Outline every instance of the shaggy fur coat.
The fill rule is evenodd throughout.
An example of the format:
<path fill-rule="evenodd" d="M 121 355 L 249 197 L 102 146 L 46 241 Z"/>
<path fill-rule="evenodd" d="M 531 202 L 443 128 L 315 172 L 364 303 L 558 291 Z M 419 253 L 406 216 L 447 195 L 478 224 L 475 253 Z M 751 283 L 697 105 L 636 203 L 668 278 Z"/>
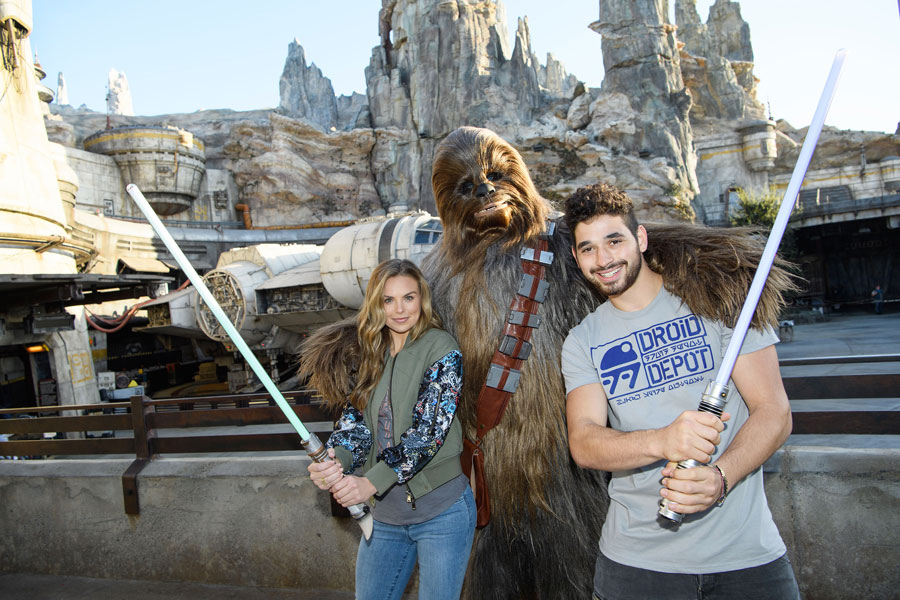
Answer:
<path fill-rule="evenodd" d="M 560 218 L 548 245 L 556 257 L 545 273 L 550 289 L 540 309 L 541 325 L 531 334 L 532 352 L 523 365 L 521 379 L 500 424 L 488 433 L 482 445 L 493 520 L 476 534 L 464 595 L 469 599 L 590 598 L 598 539 L 608 504 L 605 473 L 578 468 L 569 455 L 566 430 L 564 381 L 560 370 L 560 352 L 567 333 L 603 300 L 582 276 L 571 254 L 569 234 Z M 451 133 L 437 148 L 433 169 L 433 187 L 445 234 L 423 265 L 436 309 L 447 331 L 456 337 L 462 350 L 464 386 L 459 414 L 467 438 L 475 440 L 476 403 L 522 274 L 520 250 L 538 239 L 552 213 L 551 206 L 536 191 L 519 152 L 491 131 L 466 127 Z M 645 256 L 650 267 L 663 275 L 666 288 L 683 298 L 695 313 L 733 324 L 742 305 L 764 243 L 746 231 L 722 230 L 690 225 L 645 225 L 650 243 Z M 355 328 L 352 319 L 323 328 L 310 337 L 302 350 L 301 370 L 311 375 L 311 382 L 335 408 L 344 402 L 354 377 Z M 789 274 L 776 266 L 765 289 L 753 325 L 774 324 L 782 304 L 782 293 L 793 286 Z"/>

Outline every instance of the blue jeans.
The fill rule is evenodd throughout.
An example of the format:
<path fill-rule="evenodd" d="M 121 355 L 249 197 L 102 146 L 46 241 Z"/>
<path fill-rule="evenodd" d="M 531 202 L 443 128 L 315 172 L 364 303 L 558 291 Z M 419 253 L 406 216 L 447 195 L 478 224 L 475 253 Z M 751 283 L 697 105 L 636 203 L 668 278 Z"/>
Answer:
<path fill-rule="evenodd" d="M 755 567 L 723 572 L 698 575 L 656 572 L 615 563 L 599 552 L 594 577 L 594 596 L 600 600 L 645 600 L 651 598 L 657 600 L 799 600 L 800 595 L 790 562 L 785 555 L 769 563 Z"/>
<path fill-rule="evenodd" d="M 358 551 L 356 567 L 356 600 L 400 600 L 418 558 L 419 568 L 419 598 L 423 600 L 459 600 L 473 539 L 476 521 L 476 508 L 471 488 L 467 486 L 460 498 L 444 512 L 423 523 L 411 525 L 391 525 L 375 521 L 373 533 L 369 540 L 361 539 Z"/>

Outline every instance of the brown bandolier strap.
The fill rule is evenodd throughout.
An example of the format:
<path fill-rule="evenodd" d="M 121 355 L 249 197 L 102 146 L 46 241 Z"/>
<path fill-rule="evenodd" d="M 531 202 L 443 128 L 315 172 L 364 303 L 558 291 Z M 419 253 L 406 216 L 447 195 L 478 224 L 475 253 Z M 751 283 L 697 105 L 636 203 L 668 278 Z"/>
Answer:
<path fill-rule="evenodd" d="M 555 223 L 549 221 L 546 231 L 535 246 L 523 248 L 520 256 L 523 268 L 523 276 L 516 294 L 512 300 L 499 347 L 493 355 L 485 383 L 480 392 L 477 403 L 477 428 L 475 443 L 465 440 L 465 448 L 462 458 L 464 471 L 468 474 L 473 470 L 473 461 L 475 474 L 471 477 L 475 490 L 478 509 L 478 526 L 483 527 L 489 521 L 490 513 L 489 501 L 483 475 L 483 458 L 480 447 L 486 433 L 500 422 L 510 399 L 518 387 L 522 365 L 532 350 L 530 340 L 532 333 L 540 324 L 539 307 L 544 300 L 549 286 L 545 278 L 546 267 L 553 263 L 554 254 L 548 250 L 548 238 L 553 235 Z"/>

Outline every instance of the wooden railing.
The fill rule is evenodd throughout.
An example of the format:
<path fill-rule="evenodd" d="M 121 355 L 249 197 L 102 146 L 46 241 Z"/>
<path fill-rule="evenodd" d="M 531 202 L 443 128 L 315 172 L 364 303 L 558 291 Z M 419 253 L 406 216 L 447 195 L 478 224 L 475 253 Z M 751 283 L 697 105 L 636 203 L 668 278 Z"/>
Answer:
<path fill-rule="evenodd" d="M 0 434 L 13 434 L 19 439 L 0 443 L 0 456 L 88 455 L 97 454 L 133 454 L 137 457 L 176 453 L 275 451 L 300 449 L 297 433 L 242 434 L 163 437 L 155 435 L 161 429 L 185 429 L 201 427 L 237 427 L 249 425 L 288 424 L 287 419 L 267 394 L 238 395 L 154 400 L 145 396 L 133 396 L 130 401 L 83 405 L 30 407 L 0 410 Z M 315 400 L 314 393 L 306 390 L 284 392 L 285 398 L 302 421 L 330 421 L 334 418 Z M 94 432 L 94 436 L 81 439 L 44 439 L 43 433 L 67 433 L 72 432 Z M 96 432 L 130 431 L 134 437 L 99 437 Z"/>
<path fill-rule="evenodd" d="M 252 425 L 288 425 L 288 420 L 267 394 L 253 394 L 210 397 L 155 400 L 145 396 L 133 396 L 130 401 L 87 405 L 32 407 L 0 410 L 0 433 L 14 436 L 13 440 L 0 442 L 0 456 L 33 457 L 68 455 L 130 455 L 136 458 L 122 476 L 126 514 L 139 514 L 137 476 L 150 460 L 163 454 L 264 452 L 302 450 L 301 440 L 297 432 L 233 433 L 214 435 L 202 434 L 192 435 L 188 430 L 200 427 L 238 427 Z M 330 421 L 334 418 L 308 389 L 283 393 L 296 415 L 305 423 Z M 162 437 L 159 432 L 167 429 L 179 431 L 178 435 Z M 79 439 L 69 439 L 59 434 L 78 433 Z M 113 436 L 105 437 L 99 432 L 112 432 Z M 44 434 L 53 434 L 54 438 L 46 439 Z M 121 437 L 114 432 L 123 432 Z"/>
<path fill-rule="evenodd" d="M 900 411 L 882 410 L 798 411 L 796 406 L 805 400 L 832 399 L 841 400 L 851 407 L 863 399 L 883 399 L 900 397 L 900 374 L 882 374 L 878 375 L 841 375 L 800 378 L 784 378 L 785 386 L 788 396 L 794 403 L 795 409 L 792 413 L 794 434 L 862 434 L 873 435 L 900 434 Z"/>
<path fill-rule="evenodd" d="M 877 435 L 900 434 L 900 411 L 864 409 L 860 407 L 861 401 L 868 399 L 900 399 L 900 374 L 881 374 L 820 375 L 799 377 L 793 376 L 783 377 L 786 391 L 794 406 L 792 414 L 794 434 L 852 434 Z M 884 354 L 780 359 L 781 368 L 798 366 L 891 363 L 900 362 L 900 354 Z M 815 410 L 798 410 L 806 400 L 840 400 L 848 410 L 833 411 Z"/>
<path fill-rule="evenodd" d="M 133 396 L 130 401 L 87 405 L 30 407 L 0 410 L 0 433 L 12 436 L 12 440 L 0 442 L 0 456 L 35 457 L 70 455 L 130 455 L 135 459 L 123 476 L 126 513 L 138 514 L 137 475 L 147 462 L 160 455 L 170 454 L 302 451 L 300 437 L 294 432 L 239 433 L 242 426 L 288 424 L 288 420 L 267 394 L 225 396 L 153 400 L 145 396 Z M 793 434 L 900 434 L 900 411 L 885 410 L 797 411 L 798 404 L 807 400 L 839 399 L 851 406 L 860 399 L 887 399 L 900 397 L 900 374 L 876 374 L 872 375 L 840 375 L 805 377 L 783 377 L 788 396 L 794 403 Z M 295 413 L 304 423 L 332 421 L 336 416 L 326 411 L 313 390 L 298 390 L 283 393 Z M 874 357 L 838 357 L 781 360 L 781 366 L 900 361 L 900 354 Z M 192 434 L 189 430 L 200 427 L 237 428 L 226 433 Z M 177 435 L 160 436 L 161 430 L 177 430 Z M 113 432 L 113 436 L 101 437 L 97 432 Z M 71 433 L 78 433 L 78 439 L 66 438 Z M 53 439 L 46 439 L 44 434 L 53 434 Z M 335 514 L 343 513 L 334 505 Z"/>

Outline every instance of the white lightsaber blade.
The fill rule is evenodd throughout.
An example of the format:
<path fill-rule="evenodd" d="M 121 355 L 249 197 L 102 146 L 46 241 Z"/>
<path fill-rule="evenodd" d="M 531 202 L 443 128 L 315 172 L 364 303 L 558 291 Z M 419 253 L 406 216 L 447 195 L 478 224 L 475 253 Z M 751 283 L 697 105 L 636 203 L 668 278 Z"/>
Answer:
<path fill-rule="evenodd" d="M 803 143 L 799 156 L 755 274 L 748 292 L 748 296 L 733 330 L 733 334 L 716 376 L 715 381 L 721 385 L 727 385 L 760 297 L 791 214 L 795 202 L 813 154 L 827 114 L 833 99 L 847 53 L 847 49 L 842 49 L 837 52 L 811 124 Z"/>
<path fill-rule="evenodd" d="M 809 165 L 833 98 L 847 53 L 847 49 L 840 49 L 836 54 L 816 110 L 804 141 L 788 186 L 750 286 L 747 297 L 734 327 L 732 336 L 714 380 L 709 382 L 702 395 L 698 410 L 721 416 L 724 410 L 729 390 L 728 383 L 754 314 L 792 211 L 794 203 Z M 661 499 L 659 505 L 658 515 L 676 523 L 681 523 L 683 515 L 670 509 L 666 499 Z M 694 460 L 686 460 L 678 463 L 677 468 L 694 468 L 704 464 Z"/>
<path fill-rule="evenodd" d="M 270 377 L 229 319 L 205 284 L 136 185 L 128 184 L 125 189 L 138 206 L 164 244 L 239 351 L 301 438 L 305 449 L 315 462 L 322 462 L 328 459 L 324 446 L 316 436 L 312 436 L 294 412 Z M 373 527 L 371 516 L 363 503 L 349 507 L 350 512 L 360 525 L 366 538 L 370 538 Z"/>

